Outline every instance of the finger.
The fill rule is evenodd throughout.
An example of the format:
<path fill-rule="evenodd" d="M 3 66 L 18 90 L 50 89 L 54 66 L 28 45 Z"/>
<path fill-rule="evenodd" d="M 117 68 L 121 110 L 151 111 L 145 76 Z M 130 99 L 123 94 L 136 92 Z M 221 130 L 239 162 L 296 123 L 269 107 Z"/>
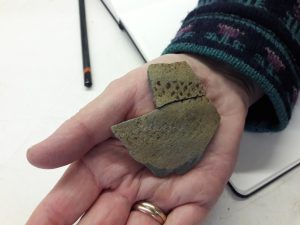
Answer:
<path fill-rule="evenodd" d="M 159 223 L 153 218 L 151 216 L 141 212 L 137 211 L 132 211 L 128 219 L 127 225 L 162 225 Z"/>
<path fill-rule="evenodd" d="M 116 192 L 104 192 L 99 198 L 93 205 L 89 211 L 84 215 L 78 225 L 88 225 L 92 224 L 111 225 L 122 225 L 126 224 L 127 219 L 129 215 L 132 203 L 132 200 L 128 199 L 127 197 L 120 194 Z"/>
<path fill-rule="evenodd" d="M 72 224 L 90 207 L 97 197 L 101 191 L 100 185 L 95 183 L 92 175 L 89 171 L 84 165 L 79 163 L 75 163 L 68 168 L 64 175 L 61 179 L 53 189 L 40 204 L 33 213 L 26 224 L 29 225 L 59 225 Z"/>
<path fill-rule="evenodd" d="M 44 168 L 53 168 L 68 164 L 80 158 L 96 144 L 106 139 L 111 136 L 111 132 L 110 127 L 115 124 L 123 120 L 131 106 L 132 100 L 132 96 L 134 92 L 131 87 L 133 82 L 130 77 L 124 82 L 120 80 L 113 83 L 97 98 L 89 104 L 73 117 L 67 121 L 52 134 L 49 138 L 34 146 L 28 151 L 27 156 L 28 159 L 33 165 Z"/>
<path fill-rule="evenodd" d="M 176 208 L 168 215 L 167 220 L 164 225 L 198 225 L 202 224 L 202 223 L 207 215 L 208 211 L 208 210 L 199 206 L 195 204 L 189 204 Z"/>

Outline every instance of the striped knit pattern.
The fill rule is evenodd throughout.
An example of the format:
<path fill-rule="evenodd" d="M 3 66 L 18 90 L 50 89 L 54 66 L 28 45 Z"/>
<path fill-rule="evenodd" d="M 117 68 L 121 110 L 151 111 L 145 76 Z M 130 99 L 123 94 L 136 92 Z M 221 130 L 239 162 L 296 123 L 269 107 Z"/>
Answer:
<path fill-rule="evenodd" d="M 263 132 L 266 131 L 279 131 L 286 127 L 291 116 L 293 108 L 297 100 L 298 92 L 300 85 L 300 0 L 200 0 L 196 9 L 189 13 L 183 22 L 181 27 L 176 36 L 165 50 L 163 54 L 172 53 L 189 53 L 209 57 L 230 65 L 234 69 L 255 82 L 264 90 L 265 96 L 250 107 L 247 118 L 246 125 L 247 130 Z"/>

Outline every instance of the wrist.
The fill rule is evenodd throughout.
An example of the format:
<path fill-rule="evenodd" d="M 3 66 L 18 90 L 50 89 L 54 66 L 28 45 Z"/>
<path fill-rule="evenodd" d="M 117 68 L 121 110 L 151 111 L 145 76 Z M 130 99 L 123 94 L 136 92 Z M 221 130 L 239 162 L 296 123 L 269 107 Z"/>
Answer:
<path fill-rule="evenodd" d="M 207 76 L 211 76 L 210 77 L 211 82 L 220 83 L 222 79 L 225 84 L 229 84 L 234 91 L 240 96 L 245 105 L 247 109 L 258 100 L 263 96 L 263 92 L 261 88 L 254 82 L 245 76 L 236 71 L 229 65 L 215 60 L 210 58 L 206 57 L 197 56 L 189 54 L 178 54 L 182 59 L 187 61 L 191 66 L 193 70 L 200 78 L 205 80 L 209 79 Z M 219 81 L 213 81 L 214 79 Z"/>

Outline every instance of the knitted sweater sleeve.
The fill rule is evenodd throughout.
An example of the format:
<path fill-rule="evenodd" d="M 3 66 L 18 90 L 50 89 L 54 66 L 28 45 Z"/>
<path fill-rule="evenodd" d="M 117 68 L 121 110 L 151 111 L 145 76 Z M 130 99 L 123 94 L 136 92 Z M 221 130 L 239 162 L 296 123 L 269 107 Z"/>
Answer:
<path fill-rule="evenodd" d="M 246 129 L 253 131 L 279 131 L 286 127 L 291 116 L 292 110 L 296 102 L 300 83 L 300 0 L 200 0 L 197 7 L 187 15 L 183 22 L 181 27 L 176 36 L 165 50 L 163 54 L 170 53 L 189 53 L 209 57 L 213 59 L 230 65 L 233 69 L 257 83 L 263 90 L 265 94 L 262 98 L 250 107 L 246 122 Z"/>

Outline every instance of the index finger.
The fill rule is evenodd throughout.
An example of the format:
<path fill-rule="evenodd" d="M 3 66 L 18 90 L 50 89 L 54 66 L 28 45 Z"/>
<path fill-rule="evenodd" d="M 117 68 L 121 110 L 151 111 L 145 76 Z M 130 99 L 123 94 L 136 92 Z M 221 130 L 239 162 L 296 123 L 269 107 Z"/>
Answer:
<path fill-rule="evenodd" d="M 61 125 L 50 137 L 30 148 L 27 153 L 27 157 L 31 164 L 43 168 L 56 168 L 70 163 L 80 158 L 94 146 L 99 143 L 109 138 L 112 134 L 110 128 L 112 125 L 122 121 L 130 109 L 133 103 L 133 98 L 134 92 L 132 86 L 135 86 L 134 80 L 130 77 L 124 78 L 124 77 L 111 83 L 99 97 L 98 97 L 81 110 L 74 116 Z M 124 83 L 123 79 L 127 79 Z"/>

